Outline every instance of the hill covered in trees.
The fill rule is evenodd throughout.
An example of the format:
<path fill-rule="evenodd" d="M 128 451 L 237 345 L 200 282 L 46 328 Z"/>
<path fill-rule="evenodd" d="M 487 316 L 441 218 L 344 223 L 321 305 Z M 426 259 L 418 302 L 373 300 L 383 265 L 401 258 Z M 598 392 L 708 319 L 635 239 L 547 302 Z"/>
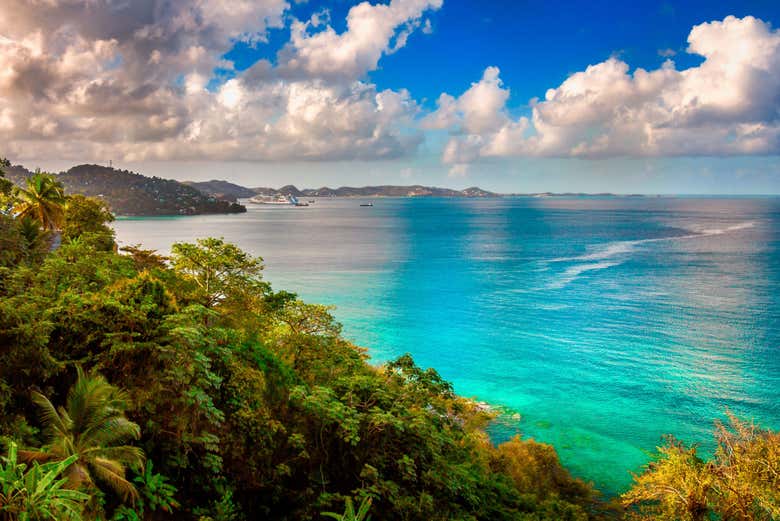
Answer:
<path fill-rule="evenodd" d="M 131 216 L 182 215 L 237 213 L 245 211 L 243 206 L 205 194 L 198 190 L 177 181 L 155 177 L 148 177 L 137 173 L 97 165 L 83 164 L 57 174 L 57 178 L 70 193 L 102 198 L 115 214 Z M 8 178 L 18 185 L 22 185 L 34 173 L 16 164 L 6 169 Z"/>
<path fill-rule="evenodd" d="M 220 199 L 235 201 L 240 198 L 249 198 L 257 194 L 254 190 L 223 180 L 211 180 L 202 182 L 185 181 L 184 184 L 192 187 L 207 195 L 210 195 Z"/>
<path fill-rule="evenodd" d="M 345 339 L 329 308 L 301 301 L 295 294 L 272 288 L 262 277 L 263 261 L 216 237 L 173 245 L 170 259 L 136 245 L 117 252 L 108 211 L 101 200 L 65 195 L 56 178 L 38 175 L 17 191 L 0 182 L 0 335 L 0 517 L 3 521 L 160 520 L 226 521 L 319 519 L 328 511 L 341 520 L 473 520 L 580 521 L 625 518 L 656 520 L 771 520 L 780 515 L 780 435 L 737 421 L 717 429 L 718 449 L 711 461 L 703 460 L 694 449 L 672 439 L 638 478 L 634 487 L 610 506 L 589 485 L 569 474 L 550 445 L 518 437 L 496 447 L 484 430 L 495 414 L 458 394 L 434 369 L 420 368 L 408 354 L 380 366 L 372 365 L 364 350 Z M 54 233 L 63 238 L 60 247 L 50 248 Z"/>
<path fill-rule="evenodd" d="M 280 195 L 292 195 L 298 197 L 458 197 L 495 197 L 500 195 L 476 187 L 472 187 L 461 190 L 417 185 L 403 186 L 391 185 L 356 187 L 344 187 L 334 188 L 324 187 L 313 189 L 309 188 L 299 189 L 293 185 L 286 185 L 277 189 L 265 187 L 248 188 L 225 181 L 212 180 L 204 182 L 187 182 L 187 184 L 196 188 L 206 194 L 227 199 L 245 198 L 257 195 L 273 196 Z"/>
<path fill-rule="evenodd" d="M 499 195 L 476 187 L 472 187 L 462 190 L 417 185 L 403 186 L 390 185 L 355 187 L 343 187 L 335 188 L 323 187 L 315 189 L 299 189 L 293 185 L 287 185 L 278 189 L 268 188 L 253 188 L 255 192 L 261 195 L 284 195 L 291 194 L 297 197 L 494 197 Z"/>

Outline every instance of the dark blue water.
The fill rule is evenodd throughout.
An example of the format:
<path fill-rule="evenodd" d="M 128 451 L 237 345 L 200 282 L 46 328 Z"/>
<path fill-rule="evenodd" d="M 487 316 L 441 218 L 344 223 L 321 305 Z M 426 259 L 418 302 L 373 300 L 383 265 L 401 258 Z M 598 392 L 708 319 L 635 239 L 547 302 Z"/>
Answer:
<path fill-rule="evenodd" d="M 168 250 L 172 241 L 219 235 L 266 259 L 266 277 L 278 287 L 297 291 L 307 300 L 336 305 L 335 316 L 345 324 L 345 333 L 380 362 L 409 351 L 421 365 L 434 367 L 462 393 L 505 408 L 507 414 L 490 432 L 499 441 L 518 432 L 555 445 L 565 464 L 609 493 L 622 491 L 666 432 L 691 441 L 709 442 L 715 418 L 722 418 L 725 408 L 772 428 L 780 427 L 780 198 L 509 198 L 505 199 L 378 199 L 373 208 L 359 207 L 359 199 L 320 200 L 309 208 L 252 207 L 243 215 L 121 220 L 115 224 L 120 241 Z"/>

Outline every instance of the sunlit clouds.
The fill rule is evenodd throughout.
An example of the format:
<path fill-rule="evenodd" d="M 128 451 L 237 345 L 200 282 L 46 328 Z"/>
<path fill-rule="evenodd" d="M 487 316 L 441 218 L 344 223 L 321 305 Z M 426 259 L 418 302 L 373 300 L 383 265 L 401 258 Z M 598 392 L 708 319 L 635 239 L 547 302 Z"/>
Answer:
<path fill-rule="evenodd" d="M 658 49 L 662 66 L 645 70 L 617 57 L 598 59 L 547 90 L 542 99 L 515 100 L 498 67 L 485 55 L 483 75 L 470 85 L 443 85 L 435 106 L 417 97 L 413 87 L 382 88 L 369 77 L 389 55 L 414 44 L 414 38 L 437 38 L 430 17 L 447 8 L 441 0 L 393 0 L 385 4 L 360 3 L 350 8 L 343 23 L 335 24 L 325 9 L 300 20 L 293 15 L 290 3 L 279 0 L 225 2 L 217 1 L 8 0 L 0 5 L 0 135 L 6 156 L 85 161 L 108 157 L 129 161 L 172 160 L 315 161 L 404 159 L 411 165 L 421 153 L 436 154 L 451 176 L 465 176 L 478 161 L 524 157 L 569 157 L 586 158 L 757 155 L 777 154 L 780 149 L 780 32 L 760 19 L 730 17 L 693 26 L 687 38 L 687 47 Z M 288 29 L 290 39 L 240 72 L 225 55 L 239 42 L 262 50 L 271 31 Z M 700 64 L 683 69 L 674 62 L 683 51 L 704 58 Z"/>
<path fill-rule="evenodd" d="M 613 57 L 573 74 L 560 85 L 547 91 L 543 100 L 531 100 L 531 117 L 510 118 L 506 104 L 510 91 L 502 82 L 497 67 L 487 67 L 482 78 L 457 98 L 447 94 L 440 95 L 437 110 L 423 119 L 425 128 L 447 128 L 454 134 L 443 149 L 442 160 L 449 164 L 469 163 L 485 157 L 536 156 L 576 157 L 732 155 L 739 154 L 776 154 L 780 149 L 780 32 L 758 19 L 728 17 L 722 21 L 701 24 L 692 29 L 688 38 L 688 52 L 703 56 L 703 64 L 679 71 L 670 57 L 656 70 L 637 69 L 632 72 L 626 62 Z"/>
<path fill-rule="evenodd" d="M 77 160 L 110 156 L 131 161 L 155 159 L 242 159 L 251 160 L 389 158 L 411 154 L 423 137 L 411 127 L 419 109 L 407 91 L 380 90 L 364 79 L 365 73 L 375 67 L 381 56 L 405 45 L 409 33 L 421 25 L 423 12 L 440 7 L 441 1 L 396 0 L 387 5 L 360 4 L 350 10 L 347 30 L 339 35 L 328 27 L 310 36 L 308 26 L 326 24 L 320 16 L 304 22 L 294 20 L 291 42 L 280 51 L 276 66 L 265 59 L 220 85 L 208 87 L 216 69 L 232 67 L 222 57 L 238 40 L 261 45 L 269 28 L 282 26 L 288 3 L 277 1 L 226 3 L 214 0 L 169 3 L 152 0 L 122 3 L 108 1 L 82 2 L 67 1 L 27 2 L 13 0 L 0 8 L 0 133 L 9 156 L 70 158 Z"/>

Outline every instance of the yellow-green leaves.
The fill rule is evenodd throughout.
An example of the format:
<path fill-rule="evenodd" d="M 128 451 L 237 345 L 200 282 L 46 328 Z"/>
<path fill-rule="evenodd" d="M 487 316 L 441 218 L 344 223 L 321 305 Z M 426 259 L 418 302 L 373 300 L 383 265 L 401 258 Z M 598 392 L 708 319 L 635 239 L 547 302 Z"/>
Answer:
<path fill-rule="evenodd" d="M 47 442 L 43 452 L 60 461 L 71 461 L 65 468 L 65 477 L 74 488 L 81 487 L 103 486 L 116 493 L 125 501 L 137 497 L 136 488 L 125 478 L 125 467 L 140 469 L 144 460 L 143 450 L 125 443 L 140 438 L 140 427 L 126 418 L 124 414 L 129 405 L 127 393 L 111 385 L 101 375 L 86 375 L 79 368 L 77 381 L 69 391 L 65 406 L 58 409 L 41 393 L 33 393 L 33 399 L 41 411 L 41 419 L 46 429 Z"/>
<path fill-rule="evenodd" d="M 63 222 L 66 200 L 62 184 L 52 175 L 38 171 L 27 180 L 26 187 L 18 189 L 17 198 L 14 208 L 17 218 L 29 217 L 37 221 L 44 230 L 52 230 L 59 229 Z"/>
<path fill-rule="evenodd" d="M 178 274 L 194 283 L 204 306 L 211 308 L 228 298 L 244 291 L 261 291 L 265 288 L 261 284 L 262 259 L 253 257 L 232 244 L 218 238 L 197 239 L 196 244 L 188 243 L 175 243 L 172 247 L 172 261 L 174 269 Z"/>
<path fill-rule="evenodd" d="M 714 459 L 706 461 L 699 457 L 695 447 L 688 447 L 670 437 L 666 445 L 659 447 L 656 459 L 648 465 L 643 473 L 635 477 L 635 484 L 622 498 L 624 505 L 633 507 L 632 516 L 644 519 L 698 521 L 713 519 L 748 521 L 767 521 L 780 519 L 780 434 L 758 428 L 729 414 L 729 425 L 718 423 L 716 433 L 717 448 Z"/>
<path fill-rule="evenodd" d="M 67 241 L 79 239 L 86 240 L 93 242 L 96 248 L 103 250 L 112 250 L 115 246 L 113 229 L 107 224 L 115 220 L 106 203 L 99 199 L 76 194 L 67 197 L 66 202 L 62 228 L 63 239 Z"/>
<path fill-rule="evenodd" d="M 89 495 L 66 487 L 67 479 L 63 477 L 64 472 L 77 461 L 77 456 L 73 455 L 61 461 L 39 464 L 35 462 L 30 466 L 18 462 L 18 454 L 17 445 L 11 441 L 8 448 L 8 453 L 0 463 L 0 519 L 11 521 L 83 521 L 82 512 Z"/>

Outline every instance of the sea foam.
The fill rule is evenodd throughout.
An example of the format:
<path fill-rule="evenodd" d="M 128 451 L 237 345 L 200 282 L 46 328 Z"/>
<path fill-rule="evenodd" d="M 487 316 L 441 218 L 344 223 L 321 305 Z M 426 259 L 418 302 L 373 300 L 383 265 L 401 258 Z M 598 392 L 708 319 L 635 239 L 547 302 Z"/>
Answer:
<path fill-rule="evenodd" d="M 721 228 L 705 229 L 698 227 L 689 228 L 693 233 L 674 236 L 610 242 L 597 247 L 589 253 L 577 256 L 556 258 L 545 261 L 545 264 L 567 262 L 575 262 L 584 263 L 568 267 L 562 272 L 556 280 L 547 285 L 547 289 L 561 289 L 578 278 L 580 274 L 590 271 L 603 269 L 622 264 L 638 246 L 650 243 L 695 239 L 719 235 L 751 228 L 756 223 L 749 221 Z"/>

